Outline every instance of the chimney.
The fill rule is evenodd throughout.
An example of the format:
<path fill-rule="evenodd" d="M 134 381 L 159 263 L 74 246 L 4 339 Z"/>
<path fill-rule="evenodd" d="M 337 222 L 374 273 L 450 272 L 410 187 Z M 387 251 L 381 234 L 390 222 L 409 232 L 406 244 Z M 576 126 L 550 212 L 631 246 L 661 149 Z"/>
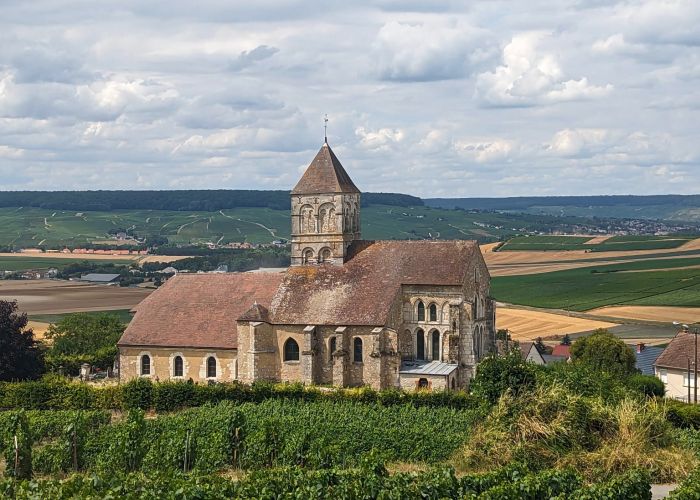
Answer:
<path fill-rule="evenodd" d="M 641 342 L 640 342 L 636 344 L 636 351 L 637 353 L 641 353 L 645 348 L 645 344 Z"/>

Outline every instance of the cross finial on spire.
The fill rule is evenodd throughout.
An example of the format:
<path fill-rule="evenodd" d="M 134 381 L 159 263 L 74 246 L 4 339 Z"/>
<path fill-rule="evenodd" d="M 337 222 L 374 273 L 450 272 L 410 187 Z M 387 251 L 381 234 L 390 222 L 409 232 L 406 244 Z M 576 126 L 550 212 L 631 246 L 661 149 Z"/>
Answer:
<path fill-rule="evenodd" d="M 327 144 L 327 128 L 328 118 L 326 113 L 324 116 L 324 143 Z"/>

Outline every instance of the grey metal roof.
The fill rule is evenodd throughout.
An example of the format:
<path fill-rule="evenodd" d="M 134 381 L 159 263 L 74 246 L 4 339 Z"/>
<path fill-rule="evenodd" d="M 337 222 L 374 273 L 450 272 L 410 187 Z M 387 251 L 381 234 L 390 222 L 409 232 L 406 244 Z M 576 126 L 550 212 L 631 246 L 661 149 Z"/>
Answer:
<path fill-rule="evenodd" d="M 109 274 L 93 273 L 82 275 L 80 279 L 82 281 L 86 281 L 108 283 L 120 277 L 120 274 Z"/>
<path fill-rule="evenodd" d="M 405 361 L 401 363 L 400 374 L 421 375 L 428 375 L 447 376 L 455 370 L 457 369 L 458 365 L 436 361 Z"/>
<path fill-rule="evenodd" d="M 639 352 L 637 352 L 637 346 L 631 344 L 631 348 L 635 349 L 636 360 L 635 367 L 640 370 L 643 375 L 654 375 L 654 363 L 664 350 L 663 348 L 654 346 L 646 346 Z"/>

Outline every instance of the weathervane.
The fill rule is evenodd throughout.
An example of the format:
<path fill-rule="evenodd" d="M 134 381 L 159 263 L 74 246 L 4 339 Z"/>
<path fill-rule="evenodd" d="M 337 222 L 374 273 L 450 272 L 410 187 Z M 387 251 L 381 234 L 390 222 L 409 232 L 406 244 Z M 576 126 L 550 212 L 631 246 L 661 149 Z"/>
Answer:
<path fill-rule="evenodd" d="M 328 121 L 327 114 L 325 114 L 324 117 L 324 143 L 328 144 L 327 143 L 327 125 Z"/>

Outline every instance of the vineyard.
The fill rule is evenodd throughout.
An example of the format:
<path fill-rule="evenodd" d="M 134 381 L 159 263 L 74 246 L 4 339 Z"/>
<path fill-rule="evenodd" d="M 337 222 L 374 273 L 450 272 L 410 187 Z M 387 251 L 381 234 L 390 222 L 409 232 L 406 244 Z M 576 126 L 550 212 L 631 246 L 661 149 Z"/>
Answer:
<path fill-rule="evenodd" d="M 654 391 L 644 378 L 625 379 L 572 366 L 543 370 L 514 359 L 501 362 L 493 358 L 474 379 L 473 393 L 376 391 L 365 388 L 332 390 L 292 384 L 223 384 L 153 383 L 143 379 L 117 386 L 97 386 L 50 378 L 34 382 L 0 383 L 0 471 L 0 497 L 23 498 L 459 498 L 477 499 L 600 498 L 649 499 L 650 480 L 683 480 L 698 463 L 694 456 L 700 449 L 700 413 L 691 406 L 679 404 L 664 406 L 653 400 Z M 612 447 L 622 459 L 608 459 Z"/>

